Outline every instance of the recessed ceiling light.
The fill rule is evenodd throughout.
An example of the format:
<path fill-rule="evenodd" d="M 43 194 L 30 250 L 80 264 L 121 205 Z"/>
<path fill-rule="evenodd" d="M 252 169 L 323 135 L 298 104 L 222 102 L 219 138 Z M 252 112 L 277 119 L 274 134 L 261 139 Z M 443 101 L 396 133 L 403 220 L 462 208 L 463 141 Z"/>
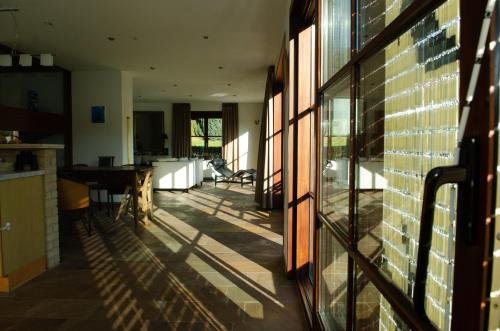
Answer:
<path fill-rule="evenodd" d="M 152 66 L 150 68 L 151 70 L 155 70 L 156 68 Z"/>
<path fill-rule="evenodd" d="M 215 93 L 210 96 L 212 97 L 224 97 L 228 95 L 227 93 Z"/>
<path fill-rule="evenodd" d="M 219 66 L 218 69 L 222 70 L 224 68 L 221 66 Z"/>
<path fill-rule="evenodd" d="M 209 39 L 208 35 L 204 35 L 203 38 L 204 39 L 206 40 Z"/>
<path fill-rule="evenodd" d="M 227 86 L 231 86 L 231 83 L 228 83 Z"/>
<path fill-rule="evenodd" d="M 115 38 L 110 36 L 107 38 L 109 41 L 115 41 Z"/>

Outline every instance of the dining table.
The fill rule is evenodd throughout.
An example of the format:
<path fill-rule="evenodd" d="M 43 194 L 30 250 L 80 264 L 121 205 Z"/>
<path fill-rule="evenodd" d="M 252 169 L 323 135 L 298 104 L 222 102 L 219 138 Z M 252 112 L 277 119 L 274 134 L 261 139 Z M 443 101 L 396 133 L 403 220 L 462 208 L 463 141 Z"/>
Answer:
<path fill-rule="evenodd" d="M 91 166 L 80 166 L 76 165 L 65 169 L 65 173 L 70 175 L 77 180 L 84 182 L 94 182 L 105 187 L 122 188 L 123 195 L 118 212 L 115 218 L 116 221 L 129 210 L 130 203 L 132 203 L 133 216 L 135 227 L 140 222 L 146 224 L 152 219 L 153 209 L 153 200 L 152 202 L 153 193 L 152 182 L 154 167 L 141 165 L 126 165 L 105 167 Z M 141 207 L 143 215 L 142 219 L 139 218 L 139 199 L 141 199 Z"/>

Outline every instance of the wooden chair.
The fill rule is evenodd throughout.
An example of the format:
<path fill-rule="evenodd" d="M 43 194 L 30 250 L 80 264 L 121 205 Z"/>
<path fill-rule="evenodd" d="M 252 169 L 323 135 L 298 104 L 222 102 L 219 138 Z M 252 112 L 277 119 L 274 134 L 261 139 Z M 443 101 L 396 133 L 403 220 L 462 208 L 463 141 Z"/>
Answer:
<path fill-rule="evenodd" d="M 76 212 L 81 214 L 81 218 L 89 236 L 91 235 L 92 227 L 92 218 L 90 215 L 90 201 L 89 186 L 72 180 L 62 178 L 58 178 L 57 182 L 58 198 L 58 207 L 62 214 L 66 213 L 67 214 Z"/>

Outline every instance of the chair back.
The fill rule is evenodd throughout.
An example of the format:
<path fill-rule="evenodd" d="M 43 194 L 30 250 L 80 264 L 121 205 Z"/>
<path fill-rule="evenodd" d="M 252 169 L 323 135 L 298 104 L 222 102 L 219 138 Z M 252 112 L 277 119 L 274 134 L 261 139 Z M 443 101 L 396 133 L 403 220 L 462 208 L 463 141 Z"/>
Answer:
<path fill-rule="evenodd" d="M 113 167 L 114 165 L 114 156 L 99 156 L 98 159 L 98 167 Z"/>
<path fill-rule="evenodd" d="M 59 178 L 57 179 L 58 201 L 58 206 L 59 210 L 64 211 L 76 210 L 88 208 L 90 204 L 89 189 L 87 185 L 67 179 Z"/>

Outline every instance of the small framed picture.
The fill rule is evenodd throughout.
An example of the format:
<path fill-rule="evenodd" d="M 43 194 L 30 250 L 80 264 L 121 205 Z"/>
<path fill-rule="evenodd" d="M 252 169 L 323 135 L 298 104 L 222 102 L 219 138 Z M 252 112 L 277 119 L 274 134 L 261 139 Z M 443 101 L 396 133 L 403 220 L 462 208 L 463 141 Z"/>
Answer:
<path fill-rule="evenodd" d="M 91 122 L 94 123 L 105 123 L 105 106 L 92 106 L 91 109 Z"/>

